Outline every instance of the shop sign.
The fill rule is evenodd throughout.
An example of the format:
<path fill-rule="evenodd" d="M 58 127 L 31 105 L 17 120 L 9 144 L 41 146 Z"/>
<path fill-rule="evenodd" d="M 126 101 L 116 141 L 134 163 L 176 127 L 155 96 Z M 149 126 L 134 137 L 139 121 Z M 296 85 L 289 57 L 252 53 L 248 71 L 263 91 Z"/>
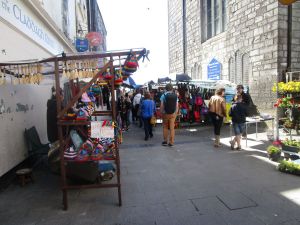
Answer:
<path fill-rule="evenodd" d="M 62 46 L 58 43 L 53 35 L 49 31 L 44 29 L 44 25 L 35 14 L 28 9 L 28 7 L 23 3 L 27 1 L 9 0 L 0 0 L 0 19 L 3 19 L 40 45 L 47 49 L 50 52 L 55 55 L 61 53 L 63 50 Z"/>
<path fill-rule="evenodd" d="M 102 44 L 102 35 L 98 32 L 89 32 L 86 36 L 86 37 L 89 41 L 90 46 L 98 46 Z"/>
<path fill-rule="evenodd" d="M 77 38 L 75 44 L 76 42 L 76 50 L 79 52 L 83 52 L 87 51 L 89 46 L 88 41 L 87 39 Z"/>
<path fill-rule="evenodd" d="M 208 80 L 220 80 L 221 76 L 221 64 L 222 63 L 218 62 L 214 57 L 210 62 L 207 67 L 207 74 Z"/>

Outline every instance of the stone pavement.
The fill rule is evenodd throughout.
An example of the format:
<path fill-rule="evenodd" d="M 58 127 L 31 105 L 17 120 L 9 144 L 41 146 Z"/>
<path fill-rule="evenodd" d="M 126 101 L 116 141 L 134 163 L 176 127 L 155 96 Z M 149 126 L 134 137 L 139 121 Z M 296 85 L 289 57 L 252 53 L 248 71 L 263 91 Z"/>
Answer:
<path fill-rule="evenodd" d="M 71 224 L 127 225 L 253 225 L 293 225 L 300 224 L 300 181 L 299 177 L 278 172 L 273 164 L 266 159 L 265 147 L 268 143 L 264 141 L 257 142 L 251 141 L 248 149 L 240 152 L 230 151 L 228 146 L 218 149 L 213 148 L 211 142 L 211 128 L 204 128 L 182 129 L 177 131 L 176 140 L 176 145 L 172 148 L 161 146 L 162 136 L 161 127 L 156 128 L 153 139 L 146 142 L 143 139 L 143 130 L 135 127 L 124 135 L 124 142 L 121 147 L 121 155 L 123 207 L 117 207 L 117 191 L 113 189 L 103 189 L 77 190 L 69 192 L 69 211 L 63 211 L 61 202 L 62 196 L 59 186 L 59 177 L 44 170 L 34 172 L 36 182 L 22 188 L 14 184 L 0 194 L 0 224 L 7 225 L 57 225 Z M 228 144 L 228 136 L 224 135 L 222 141 Z M 225 126 L 224 133 L 229 133 Z"/>

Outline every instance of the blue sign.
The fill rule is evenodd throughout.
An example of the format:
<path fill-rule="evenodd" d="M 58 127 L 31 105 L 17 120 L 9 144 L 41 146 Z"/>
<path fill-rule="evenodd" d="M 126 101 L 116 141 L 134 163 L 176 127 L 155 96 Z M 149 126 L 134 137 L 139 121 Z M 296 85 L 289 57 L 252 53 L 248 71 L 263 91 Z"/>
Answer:
<path fill-rule="evenodd" d="M 207 74 L 208 80 L 220 80 L 221 78 L 221 64 L 222 63 L 218 62 L 214 57 L 210 62 L 207 67 Z"/>
<path fill-rule="evenodd" d="M 89 44 L 87 39 L 83 39 L 77 38 L 76 41 L 76 48 L 78 52 L 84 52 L 88 50 Z"/>

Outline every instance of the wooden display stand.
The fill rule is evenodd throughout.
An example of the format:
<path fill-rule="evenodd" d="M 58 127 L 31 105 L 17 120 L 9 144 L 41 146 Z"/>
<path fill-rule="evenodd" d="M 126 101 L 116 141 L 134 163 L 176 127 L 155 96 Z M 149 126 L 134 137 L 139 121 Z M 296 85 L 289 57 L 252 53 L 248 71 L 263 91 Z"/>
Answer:
<path fill-rule="evenodd" d="M 119 60 L 124 59 L 132 54 L 136 55 L 138 61 L 141 57 L 147 57 L 148 51 L 145 49 L 136 49 L 134 50 L 127 50 L 115 52 L 92 53 L 68 56 L 64 54 L 61 56 L 43 60 L 36 62 L 16 63 L 8 64 L 0 63 L 1 68 L 1 72 L 17 77 L 19 76 L 12 70 L 7 70 L 7 68 L 15 67 L 21 65 L 26 67 L 27 66 L 45 63 L 54 63 L 54 70 L 56 90 L 61 90 L 60 89 L 60 77 L 62 74 L 62 63 L 72 60 L 79 62 L 84 60 L 101 59 L 105 59 L 107 63 L 103 66 L 97 74 L 93 76 L 91 80 L 74 96 L 71 99 L 63 109 L 62 106 L 62 100 L 58 91 L 56 92 L 58 127 L 58 132 L 60 147 L 61 186 L 63 194 L 63 209 L 68 210 L 68 202 L 67 191 L 71 189 L 103 188 L 118 188 L 118 202 L 120 207 L 122 205 L 121 184 L 120 177 L 121 173 L 120 168 L 119 145 L 117 139 L 117 132 L 115 132 L 114 143 L 115 148 L 114 151 L 114 156 L 112 160 L 116 166 L 116 183 L 109 183 L 105 184 L 101 183 L 86 184 L 80 185 L 72 185 L 68 184 L 66 174 L 66 165 L 70 160 L 66 160 L 64 157 L 64 152 L 70 140 L 69 134 L 65 138 L 63 135 L 63 130 L 69 131 L 70 127 L 83 131 L 86 126 L 92 123 L 89 121 L 79 121 L 75 120 L 67 121 L 62 119 L 69 109 L 71 109 L 81 96 L 85 92 L 96 82 L 100 75 L 104 73 L 108 68 L 114 74 L 114 67 L 119 67 L 113 64 L 114 60 Z M 113 75 L 113 79 L 110 81 L 111 103 L 111 111 L 106 111 L 94 112 L 92 116 L 111 116 L 112 121 L 116 122 L 117 118 L 115 88 L 115 79 Z M 77 163 L 76 161 L 72 160 L 72 163 Z"/>

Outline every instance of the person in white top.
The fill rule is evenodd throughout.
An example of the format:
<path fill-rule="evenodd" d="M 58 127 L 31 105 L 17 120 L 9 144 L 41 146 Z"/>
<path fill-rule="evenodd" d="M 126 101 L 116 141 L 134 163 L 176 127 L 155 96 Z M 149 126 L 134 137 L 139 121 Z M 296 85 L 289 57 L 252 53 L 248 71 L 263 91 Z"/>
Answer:
<path fill-rule="evenodd" d="M 138 116 L 139 118 L 138 112 L 140 104 L 141 98 L 142 100 L 142 95 L 140 89 L 137 94 L 134 96 L 132 104 L 133 104 L 133 120 L 137 120 L 138 122 Z"/>

